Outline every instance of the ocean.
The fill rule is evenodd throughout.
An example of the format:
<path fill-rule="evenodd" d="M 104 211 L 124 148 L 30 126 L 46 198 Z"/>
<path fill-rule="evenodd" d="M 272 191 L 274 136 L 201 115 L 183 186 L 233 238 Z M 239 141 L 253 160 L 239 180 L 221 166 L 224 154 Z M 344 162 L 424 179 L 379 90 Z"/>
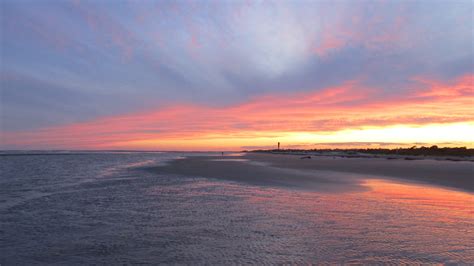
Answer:
<path fill-rule="evenodd" d="M 207 153 L 149 152 L 1 152 L 0 157 L 0 265 L 56 264 L 202 264 L 369 263 L 474 263 L 474 197 L 472 193 L 419 184 L 398 183 L 384 179 L 368 179 L 364 185 L 369 189 L 364 191 L 329 193 L 260 186 L 196 176 L 159 175 L 152 169 L 170 160 Z"/>

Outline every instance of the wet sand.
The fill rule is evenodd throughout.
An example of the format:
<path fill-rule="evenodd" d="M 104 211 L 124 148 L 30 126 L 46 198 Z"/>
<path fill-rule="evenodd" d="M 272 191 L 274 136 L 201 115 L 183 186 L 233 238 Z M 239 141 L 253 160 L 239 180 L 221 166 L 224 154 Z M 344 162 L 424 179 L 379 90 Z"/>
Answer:
<path fill-rule="evenodd" d="M 395 178 L 407 181 L 428 183 L 435 185 L 440 185 L 473 192 L 474 190 L 474 163 L 469 161 L 459 161 L 423 160 L 406 160 L 400 159 L 392 160 L 381 158 L 358 158 L 322 157 L 314 157 L 302 160 L 301 156 L 293 155 L 282 155 L 264 154 L 248 153 L 244 155 L 247 159 L 255 161 L 264 162 L 274 166 L 293 169 L 322 170 L 334 171 L 364 175 L 365 178 Z"/>
<path fill-rule="evenodd" d="M 237 157 L 229 156 L 224 157 L 218 156 L 193 156 L 187 158 L 172 161 L 167 165 L 154 168 L 153 170 L 160 174 L 173 174 L 177 175 L 213 178 L 241 182 L 254 185 L 277 187 L 284 187 L 324 192 L 363 191 L 367 189 L 361 185 L 361 179 L 356 175 L 335 173 L 330 171 L 311 171 L 287 168 L 274 167 L 261 163 Z"/>
<path fill-rule="evenodd" d="M 154 171 L 160 174 L 170 174 L 213 178 L 241 182 L 256 185 L 284 187 L 324 192 L 337 192 L 362 191 L 367 189 L 363 184 L 364 180 L 374 178 L 398 179 L 411 182 L 418 182 L 444 186 L 471 192 L 474 192 L 474 162 L 462 162 L 423 160 L 392 160 L 372 158 L 313 157 L 309 159 L 300 159 L 300 155 L 292 155 L 247 153 L 242 156 L 194 156 L 183 159 L 171 161 L 168 165 L 153 168 Z"/>

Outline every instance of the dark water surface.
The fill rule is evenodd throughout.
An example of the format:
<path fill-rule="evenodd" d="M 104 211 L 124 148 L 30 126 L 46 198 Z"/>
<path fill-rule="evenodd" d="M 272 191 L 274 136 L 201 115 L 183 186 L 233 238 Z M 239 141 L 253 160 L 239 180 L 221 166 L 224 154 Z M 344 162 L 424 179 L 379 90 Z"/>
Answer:
<path fill-rule="evenodd" d="M 0 156 L 0 265 L 37 264 L 200 263 L 217 264 L 248 263 L 312 263 L 327 262 L 334 263 L 351 262 L 370 263 L 379 262 L 402 263 L 474 263 L 474 194 L 427 186 L 400 184 L 382 180 L 369 180 L 364 184 L 369 190 L 349 193 L 325 193 L 266 187 L 191 176 L 158 175 L 146 169 L 177 157 L 193 154 L 120 152 L 116 153 L 51 154 Z"/>

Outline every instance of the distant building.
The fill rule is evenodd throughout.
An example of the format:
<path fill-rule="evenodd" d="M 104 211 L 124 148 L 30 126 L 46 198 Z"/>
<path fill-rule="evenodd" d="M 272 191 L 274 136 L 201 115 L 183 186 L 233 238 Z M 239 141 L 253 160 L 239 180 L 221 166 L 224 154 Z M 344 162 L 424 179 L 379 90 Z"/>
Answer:
<path fill-rule="evenodd" d="M 280 150 L 280 142 L 278 142 L 278 150 Z"/>

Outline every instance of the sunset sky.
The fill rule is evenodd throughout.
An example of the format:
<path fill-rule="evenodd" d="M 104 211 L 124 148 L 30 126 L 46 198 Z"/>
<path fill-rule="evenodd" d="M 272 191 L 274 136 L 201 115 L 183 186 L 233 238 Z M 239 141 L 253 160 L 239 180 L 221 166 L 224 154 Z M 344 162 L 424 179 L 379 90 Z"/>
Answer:
<path fill-rule="evenodd" d="M 394 147 L 412 145 L 473 146 L 474 126 L 474 5 L 472 1 L 167 1 L 2 0 L 0 4 L 1 77 L 0 120 L 1 149 L 112 149 L 189 150 L 236 150 L 274 147 L 278 141 L 286 148 L 345 147 Z"/>

